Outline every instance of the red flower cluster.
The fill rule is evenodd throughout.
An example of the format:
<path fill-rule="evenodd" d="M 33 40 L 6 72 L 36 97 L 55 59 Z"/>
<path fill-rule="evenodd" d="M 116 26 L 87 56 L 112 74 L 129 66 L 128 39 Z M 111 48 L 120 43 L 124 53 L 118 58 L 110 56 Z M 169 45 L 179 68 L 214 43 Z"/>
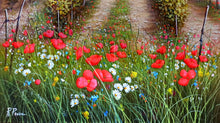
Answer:
<path fill-rule="evenodd" d="M 110 53 L 113 53 L 118 51 L 118 45 L 112 45 L 110 48 Z"/>
<path fill-rule="evenodd" d="M 10 43 L 7 41 L 1 45 L 4 47 L 9 47 Z"/>
<path fill-rule="evenodd" d="M 93 55 L 91 56 L 86 59 L 86 63 L 88 63 L 88 64 L 93 66 L 98 65 L 101 60 L 102 56 L 100 55 Z"/>
<path fill-rule="evenodd" d="M 180 76 L 182 77 L 178 82 L 179 85 L 183 86 L 187 86 L 190 80 L 194 78 L 195 78 L 196 74 L 197 73 L 193 70 L 189 70 L 187 73 L 187 71 L 183 69 L 182 71 L 181 69 Z"/>
<path fill-rule="evenodd" d="M 100 80 L 104 82 L 113 82 L 114 80 L 111 74 L 111 73 L 106 70 L 95 69 L 95 71 L 93 72 L 96 77 Z"/>
<path fill-rule="evenodd" d="M 180 60 L 184 60 L 185 58 L 185 52 L 179 52 L 176 57 L 175 59 Z"/>
<path fill-rule="evenodd" d="M 12 46 L 14 46 L 14 48 L 19 48 L 25 44 L 22 42 L 17 41 L 19 42 L 14 42 L 13 41 Z"/>
<path fill-rule="evenodd" d="M 126 58 L 127 57 L 126 52 L 124 52 L 118 51 L 117 54 L 119 58 Z"/>
<path fill-rule="evenodd" d="M 35 49 L 35 44 L 30 44 L 26 45 L 26 46 L 24 50 L 25 55 L 27 53 L 33 53 Z"/>
<path fill-rule="evenodd" d="M 207 62 L 208 60 L 206 56 L 199 56 L 200 61 L 203 62 Z"/>
<path fill-rule="evenodd" d="M 82 47 L 79 47 L 76 52 L 76 58 L 77 60 L 83 56 L 83 51 Z"/>
<path fill-rule="evenodd" d="M 194 69 L 192 68 L 197 68 L 198 66 L 197 61 L 195 59 L 191 58 L 188 58 L 184 60 L 185 63 L 189 68 Z"/>
<path fill-rule="evenodd" d="M 121 48 L 124 49 L 128 46 L 127 45 L 126 43 L 120 43 Z"/>
<path fill-rule="evenodd" d="M 102 49 L 103 48 L 103 44 L 101 43 L 97 43 L 99 44 L 96 44 L 98 48 Z"/>
<path fill-rule="evenodd" d="M 163 60 L 157 59 L 159 60 L 155 60 L 157 61 L 150 66 L 153 68 L 162 68 L 165 63 L 165 61 Z"/>
<path fill-rule="evenodd" d="M 85 70 L 83 73 L 83 77 L 79 77 L 76 81 L 76 84 L 78 88 L 83 88 L 87 87 L 87 90 L 90 92 L 94 90 L 97 86 L 97 81 L 98 80 L 94 79 L 93 72 L 89 70 Z"/>
<path fill-rule="evenodd" d="M 106 57 L 109 62 L 114 62 L 118 60 L 118 57 L 114 54 L 110 54 L 106 53 Z"/>
<path fill-rule="evenodd" d="M 60 49 L 62 49 L 66 47 L 66 44 L 60 39 L 51 39 L 52 44 L 55 48 L 59 50 Z"/>
<path fill-rule="evenodd" d="M 54 31 L 50 30 L 47 30 L 47 31 L 43 33 L 43 36 L 48 38 L 52 38 L 54 34 Z"/>
<path fill-rule="evenodd" d="M 67 38 L 67 35 L 63 34 L 65 33 L 59 32 L 58 35 L 61 39 L 62 37 L 62 39 Z"/>
<path fill-rule="evenodd" d="M 163 54 L 166 53 L 166 48 L 167 47 L 164 46 L 160 47 L 158 50 L 157 48 L 157 53 Z"/>
<path fill-rule="evenodd" d="M 157 57 L 156 53 L 155 55 L 153 54 L 149 54 L 149 55 L 151 59 L 155 59 Z"/>

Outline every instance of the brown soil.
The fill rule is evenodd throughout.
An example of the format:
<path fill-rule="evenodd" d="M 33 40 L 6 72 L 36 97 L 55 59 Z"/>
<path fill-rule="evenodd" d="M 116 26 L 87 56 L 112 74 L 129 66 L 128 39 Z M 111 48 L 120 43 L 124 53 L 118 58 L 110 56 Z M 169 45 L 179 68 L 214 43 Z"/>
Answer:
<path fill-rule="evenodd" d="M 158 17 L 155 12 L 152 8 L 152 1 L 150 0 L 129 0 L 130 8 L 130 19 L 132 27 L 132 31 L 133 30 L 137 32 L 139 29 L 140 34 L 145 35 L 145 33 L 149 33 L 155 31 L 156 27 L 157 17 Z"/>
<path fill-rule="evenodd" d="M 44 6 L 43 1 L 41 1 L 38 5 L 34 6 L 31 2 L 25 2 L 25 6 L 22 11 L 22 13 L 20 19 L 19 30 L 21 31 L 23 26 L 27 26 L 25 25 L 29 24 L 29 19 L 30 21 L 29 15 L 32 15 L 37 12 L 41 10 Z M 9 20 L 13 20 L 17 18 L 19 11 L 21 5 L 23 3 L 17 2 L 19 3 L 15 3 L 14 5 L 19 6 L 19 7 L 12 9 L 9 9 L 8 12 L 8 18 Z M 10 35 L 11 33 L 11 29 L 16 28 L 17 21 L 12 21 L 8 22 L 8 31 Z M 0 28 L 0 42 L 4 42 L 5 38 L 5 26 L 2 27 L 4 28 Z M 0 27 L 5 20 L 5 14 L 3 10 L 0 13 Z M 20 4 L 20 5 L 18 5 L 16 4 Z M 25 0 L 27 1 L 29 0 Z M 10 6 L 8 7 L 10 8 Z"/>
<path fill-rule="evenodd" d="M 189 31 L 193 34 L 196 34 L 196 39 L 195 37 L 191 43 L 199 43 L 201 32 L 202 27 L 204 19 L 206 8 L 204 7 L 200 7 L 196 6 L 192 3 L 190 3 L 189 6 L 189 10 L 190 14 L 188 16 L 187 20 L 186 20 L 184 28 L 183 27 L 182 31 L 188 33 Z M 203 38 L 204 44 L 209 41 L 211 41 L 212 45 L 214 46 L 212 49 L 213 52 L 218 53 L 220 50 L 220 21 L 213 21 L 213 19 L 209 17 L 208 17 L 206 22 L 204 34 Z"/>
<path fill-rule="evenodd" d="M 92 15 L 92 19 L 91 17 L 87 22 L 86 26 L 85 26 L 83 31 L 82 32 L 82 37 L 81 35 L 80 40 L 84 40 L 84 38 L 87 38 L 87 35 L 92 33 L 92 31 L 100 29 L 104 24 L 105 22 L 106 24 L 109 14 L 110 16 L 110 12 L 111 8 L 115 5 L 116 0 L 100 0 L 100 2 L 97 6 L 97 10 L 94 11 L 96 12 Z"/>

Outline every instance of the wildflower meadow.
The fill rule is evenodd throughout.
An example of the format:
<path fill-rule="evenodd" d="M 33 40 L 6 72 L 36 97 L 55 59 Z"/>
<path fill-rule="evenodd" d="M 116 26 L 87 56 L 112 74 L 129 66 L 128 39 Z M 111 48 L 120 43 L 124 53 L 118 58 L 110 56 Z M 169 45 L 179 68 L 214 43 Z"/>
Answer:
<path fill-rule="evenodd" d="M 184 33 L 179 33 L 178 37 L 173 30 L 172 25 L 157 23 L 157 28 L 154 32 L 142 34 L 140 31 L 133 30 L 131 22 L 129 18 L 130 11 L 129 0 L 116 0 L 105 22 L 98 28 L 87 33 L 84 27 L 96 11 L 97 7 L 103 0 L 90 0 L 86 1 L 85 6 L 78 15 L 71 20 L 69 9 L 59 9 L 60 18 L 54 12 L 57 2 L 62 2 L 58 0 L 47 0 L 52 3 L 44 5 L 50 7 L 46 7 L 39 12 L 33 14 L 28 26 L 20 26 L 18 30 L 14 27 L 8 31 L 8 39 L 1 42 L 0 51 L 0 122 L 162 122 L 166 123 L 173 122 L 193 123 L 202 122 L 207 122 L 216 123 L 220 121 L 220 84 L 219 53 L 212 50 L 214 45 L 205 38 L 202 47 L 196 39 L 202 34 Z M 152 2 L 152 7 L 155 8 L 159 6 L 158 2 Z M 62 3 L 67 5 L 70 3 Z"/>

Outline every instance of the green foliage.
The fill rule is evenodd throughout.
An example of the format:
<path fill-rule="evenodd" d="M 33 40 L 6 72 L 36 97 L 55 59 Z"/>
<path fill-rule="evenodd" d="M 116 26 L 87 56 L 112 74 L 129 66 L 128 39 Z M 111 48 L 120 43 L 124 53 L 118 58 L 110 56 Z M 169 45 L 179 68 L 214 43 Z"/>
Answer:
<path fill-rule="evenodd" d="M 184 23 L 185 20 L 188 14 L 188 0 L 155 0 L 155 8 L 158 9 L 159 13 L 160 16 L 164 23 L 162 24 L 168 24 L 172 27 L 175 27 L 175 20 L 177 14 L 178 25 L 179 27 L 183 27 Z"/>
<path fill-rule="evenodd" d="M 73 8 L 78 7 L 82 4 L 80 3 L 83 3 L 83 0 L 48 0 L 47 5 L 47 7 L 51 8 L 53 14 L 57 14 L 57 13 L 59 9 L 60 15 L 61 18 L 68 16 L 71 12 L 69 11 L 71 11 L 71 7 Z"/>

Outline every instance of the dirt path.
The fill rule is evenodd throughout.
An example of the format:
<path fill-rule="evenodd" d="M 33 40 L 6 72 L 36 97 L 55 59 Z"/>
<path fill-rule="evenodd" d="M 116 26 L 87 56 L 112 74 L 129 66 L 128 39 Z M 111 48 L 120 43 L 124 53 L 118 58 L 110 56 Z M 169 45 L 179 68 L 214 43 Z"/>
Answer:
<path fill-rule="evenodd" d="M 152 10 L 152 5 L 151 0 L 129 0 L 130 8 L 130 15 L 129 17 L 131 22 L 132 28 L 133 30 L 137 32 L 139 28 L 140 34 L 144 34 L 145 30 L 148 33 L 154 31 L 156 26 L 157 19 L 156 19 L 157 17 L 153 9 Z"/>
<path fill-rule="evenodd" d="M 99 4 L 98 6 L 97 4 L 97 10 L 95 10 L 95 12 L 92 17 L 93 18 L 91 18 L 86 22 L 88 22 L 84 28 L 83 32 L 82 30 L 82 35 L 80 39 L 80 40 L 84 40 L 82 39 L 87 38 L 87 35 L 93 31 L 100 29 L 107 20 L 109 15 L 110 15 L 110 11 L 111 9 L 115 4 L 116 0 L 101 0 Z"/>
<path fill-rule="evenodd" d="M 205 12 L 206 8 L 198 7 L 194 5 L 192 4 L 194 3 L 190 3 L 189 6 L 189 10 L 190 14 L 188 16 L 187 20 L 183 29 L 181 30 L 187 33 L 190 31 L 191 33 L 196 34 L 196 38 L 194 39 L 192 43 L 198 43 L 200 38 L 199 36 L 201 35 L 201 30 L 203 23 Z M 213 52 L 219 52 L 220 50 L 220 21 L 217 22 L 212 20 L 210 17 L 208 17 L 207 22 L 205 26 L 204 42 L 211 40 L 213 46 Z"/>
<path fill-rule="evenodd" d="M 30 3 L 26 3 L 28 2 L 24 3 L 26 4 L 22 12 L 20 20 L 19 29 L 19 30 L 23 30 L 22 29 L 23 26 L 28 24 L 29 22 L 29 15 L 34 15 L 34 13 L 42 9 L 40 8 L 43 8 L 43 4 L 41 3 L 40 3 L 37 5 L 36 6 Z M 19 10 L 15 11 L 11 10 L 8 10 L 8 16 L 9 20 L 13 20 L 17 18 Z M 9 34 L 13 34 L 11 32 L 11 29 L 16 28 L 17 21 L 10 21 L 12 22 L 8 22 L 8 30 Z M 5 40 L 5 26 L 2 27 L 4 28 L 0 28 L 0 42 L 4 42 Z M 1 12 L 0 17 L 0 27 L 5 20 L 5 13 L 3 12 Z"/>

